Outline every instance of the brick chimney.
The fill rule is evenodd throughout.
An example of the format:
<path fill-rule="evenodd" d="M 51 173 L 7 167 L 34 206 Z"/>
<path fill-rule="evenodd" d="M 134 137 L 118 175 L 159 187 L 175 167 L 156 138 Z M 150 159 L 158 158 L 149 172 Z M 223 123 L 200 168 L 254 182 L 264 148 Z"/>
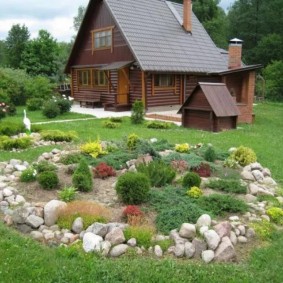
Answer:
<path fill-rule="evenodd" d="M 241 62 L 242 56 L 242 47 L 243 41 L 239 39 L 235 38 L 229 41 L 229 60 L 228 67 L 229 69 L 233 69 L 238 68 L 242 66 L 242 60 Z"/>
<path fill-rule="evenodd" d="M 183 25 L 184 29 L 188 32 L 192 32 L 192 4 L 191 0 L 183 0 Z"/>

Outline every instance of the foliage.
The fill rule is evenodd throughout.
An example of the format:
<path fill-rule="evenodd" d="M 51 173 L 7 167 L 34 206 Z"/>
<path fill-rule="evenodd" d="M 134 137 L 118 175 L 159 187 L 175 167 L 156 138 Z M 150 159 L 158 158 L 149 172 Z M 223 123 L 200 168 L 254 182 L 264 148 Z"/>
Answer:
<path fill-rule="evenodd" d="M 271 221 L 272 221 L 277 224 L 283 225 L 283 209 L 276 207 L 272 207 L 270 208 L 266 211 L 266 212 L 269 217 L 270 217 Z"/>
<path fill-rule="evenodd" d="M 190 147 L 188 143 L 185 143 L 181 144 L 176 144 L 175 147 L 175 151 L 177 152 L 184 153 L 188 153 L 190 149 Z"/>
<path fill-rule="evenodd" d="M 173 183 L 172 182 L 174 178 L 175 178 L 176 174 L 175 170 L 169 165 L 165 164 L 164 162 L 160 160 L 156 160 L 151 162 L 147 164 L 141 164 L 137 166 L 137 171 L 144 174 L 149 178 L 151 185 L 152 186 L 157 187 L 161 187 L 167 184 Z"/>
<path fill-rule="evenodd" d="M 46 190 L 51 190 L 57 188 L 59 184 L 59 180 L 56 172 L 54 171 L 45 171 L 43 172 L 38 174 L 37 179 L 37 180 L 42 188 Z"/>
<path fill-rule="evenodd" d="M 26 103 L 27 107 L 27 108 L 29 111 L 33 111 L 40 110 L 42 108 L 44 101 L 43 99 L 39 98 L 32 98 L 28 99 Z"/>
<path fill-rule="evenodd" d="M 115 129 L 119 127 L 120 127 L 119 123 L 114 122 L 110 121 L 104 121 L 103 124 L 104 127 L 107 128 L 111 129 Z"/>
<path fill-rule="evenodd" d="M 62 155 L 60 159 L 60 163 L 65 164 L 63 165 L 67 165 L 79 163 L 82 158 L 82 155 L 79 153 L 69 153 L 71 154 Z"/>
<path fill-rule="evenodd" d="M 187 162 L 184 160 L 175 160 L 171 161 L 171 167 L 176 171 L 180 173 L 183 173 L 188 170 L 189 167 Z"/>
<path fill-rule="evenodd" d="M 147 140 L 139 139 L 136 146 L 134 151 L 137 156 L 149 154 L 150 156 L 154 158 L 158 158 L 159 160 L 160 156 L 159 153 L 156 151 L 151 142 L 150 144 Z"/>
<path fill-rule="evenodd" d="M 204 157 L 206 161 L 210 162 L 214 162 L 216 159 L 216 154 L 215 150 L 212 146 L 208 146 L 204 154 Z"/>
<path fill-rule="evenodd" d="M 127 148 L 130 150 L 132 150 L 136 149 L 138 141 L 139 141 L 139 139 L 138 135 L 137 135 L 133 133 L 133 134 L 128 135 L 127 140 Z"/>
<path fill-rule="evenodd" d="M 165 122 L 155 121 L 149 121 L 148 123 L 147 121 L 146 127 L 152 129 L 168 129 L 172 127 L 172 123 Z"/>
<path fill-rule="evenodd" d="M 89 142 L 81 145 L 80 148 L 81 152 L 88 154 L 94 158 L 96 158 L 102 155 L 108 154 L 107 153 L 107 152 L 103 150 L 101 143 L 99 140 L 97 140 L 93 142 Z"/>
<path fill-rule="evenodd" d="M 199 187 L 201 183 L 201 179 L 199 175 L 196 173 L 192 172 L 188 172 L 183 178 L 182 182 L 182 186 L 185 188 L 190 188 L 194 186 Z"/>
<path fill-rule="evenodd" d="M 110 119 L 109 120 L 114 123 L 122 123 L 123 121 L 122 117 L 110 117 Z"/>
<path fill-rule="evenodd" d="M 65 202 L 70 202 L 74 200 L 75 200 L 77 193 L 77 189 L 73 187 L 66 187 L 64 188 L 58 192 L 59 199 Z"/>
<path fill-rule="evenodd" d="M 109 166 L 105 163 L 102 162 L 97 165 L 97 166 L 93 168 L 94 177 L 100 178 L 103 179 L 108 178 L 106 177 L 116 176 L 116 173 L 114 169 L 110 166 Z"/>
<path fill-rule="evenodd" d="M 51 100 L 44 102 L 42 112 L 44 116 L 51 119 L 57 117 L 60 113 L 60 109 L 58 105 L 55 101 Z"/>
<path fill-rule="evenodd" d="M 62 209 L 58 211 L 58 219 L 57 223 L 59 227 L 71 230 L 74 220 L 80 216 L 83 220 L 83 229 L 87 229 L 91 225 L 96 222 L 104 223 L 108 221 L 110 217 L 110 211 L 106 208 L 99 204 L 92 201 L 81 201 L 74 201 L 67 203 L 67 206 Z"/>
<path fill-rule="evenodd" d="M 80 191 L 84 192 L 88 192 L 92 190 L 93 184 L 92 175 L 88 166 L 88 165 L 84 159 L 81 159 L 79 164 L 76 169 L 73 175 L 72 180 L 73 186 L 79 190 Z"/>
<path fill-rule="evenodd" d="M 245 166 L 251 163 L 256 162 L 257 158 L 255 152 L 250 148 L 242 146 L 240 146 L 231 154 L 231 158 L 237 161 L 241 166 Z"/>
<path fill-rule="evenodd" d="M 0 120 L 4 118 L 5 118 L 6 115 L 8 111 L 8 105 L 6 103 L 2 102 L 1 104 L 0 102 Z"/>
<path fill-rule="evenodd" d="M 66 142 L 70 142 L 76 139 L 77 139 L 77 133 L 74 131 L 69 131 L 65 132 L 58 130 L 46 130 L 41 132 L 41 136 L 44 140 L 48 141 L 61 142 L 65 141 Z"/>
<path fill-rule="evenodd" d="M 260 202 L 264 201 L 267 202 L 268 206 L 280 207 L 280 203 L 277 198 L 271 195 L 258 195 L 257 198 L 258 201 Z"/>
<path fill-rule="evenodd" d="M 271 240 L 273 234 L 276 230 L 276 229 L 273 224 L 268 221 L 264 219 L 261 221 L 255 222 L 250 224 L 251 227 L 255 230 L 256 236 L 260 238 L 262 240 Z"/>
<path fill-rule="evenodd" d="M 239 167 L 239 162 L 230 156 L 229 158 L 228 156 L 228 158 L 224 160 L 223 166 L 226 167 L 230 168 L 234 168 L 234 169 Z"/>
<path fill-rule="evenodd" d="M 127 241 L 128 240 L 134 237 L 137 241 L 137 244 L 140 246 L 144 246 L 145 248 L 149 248 L 151 245 L 151 239 L 154 234 L 154 230 L 152 227 L 148 226 L 128 226 L 124 231 L 124 235 Z"/>
<path fill-rule="evenodd" d="M 227 212 L 232 213 L 243 212 L 247 212 L 248 208 L 247 204 L 243 201 L 232 196 L 228 195 L 214 194 L 212 194 L 208 196 L 203 196 L 199 198 L 197 204 L 202 208 L 212 212 L 214 215 L 218 215 L 220 216 Z"/>
<path fill-rule="evenodd" d="M 86 7 L 85 7 L 81 5 L 82 6 L 79 6 L 78 10 L 78 14 L 74 17 L 73 18 L 73 27 L 76 32 L 78 32 L 83 19 L 86 11 Z"/>
<path fill-rule="evenodd" d="M 152 147 L 157 151 L 161 151 L 168 150 L 173 148 L 173 145 L 169 143 L 166 139 L 160 139 L 153 143 L 151 143 Z"/>
<path fill-rule="evenodd" d="M 247 189 L 246 186 L 241 183 L 240 180 L 232 179 L 218 179 L 216 180 L 211 180 L 205 185 L 208 187 L 212 189 L 220 190 L 226 192 L 230 193 L 245 194 L 247 193 Z"/>
<path fill-rule="evenodd" d="M 198 198 L 203 195 L 203 194 L 202 190 L 198 187 L 196 186 L 191 187 L 187 192 L 187 195 L 192 198 Z"/>
<path fill-rule="evenodd" d="M 66 98 L 62 97 L 63 98 L 56 98 L 56 102 L 60 110 L 60 114 L 64 114 L 65 113 L 70 112 L 72 104 L 72 102 Z"/>
<path fill-rule="evenodd" d="M 36 180 L 36 176 L 37 174 L 36 170 L 32 167 L 31 167 L 29 168 L 28 168 L 21 173 L 20 180 L 22 182 L 32 182 Z"/>
<path fill-rule="evenodd" d="M 131 119 L 132 123 L 135 124 L 141 124 L 143 122 L 145 113 L 143 102 L 141 101 L 136 100 L 133 104 L 132 108 Z"/>
<path fill-rule="evenodd" d="M 40 173 L 48 171 L 57 171 L 57 169 L 56 165 L 52 164 L 52 163 L 45 160 L 41 161 L 37 163 L 33 164 L 33 166 L 38 173 Z"/>
<path fill-rule="evenodd" d="M 134 205 L 129 205 L 123 210 L 123 214 L 127 219 L 128 217 L 129 216 L 139 216 L 143 214 L 139 207 Z"/>
<path fill-rule="evenodd" d="M 0 149 L 8 150 L 19 149 L 25 149 L 31 146 L 32 145 L 32 141 L 31 138 L 27 137 L 23 137 L 19 138 L 8 138 L 2 139 L 2 141 L 0 143 Z"/>
<path fill-rule="evenodd" d="M 211 169 L 209 164 L 207 163 L 201 163 L 199 166 L 193 167 L 193 165 L 191 170 L 196 173 L 201 177 L 210 177 L 211 175 Z"/>
<path fill-rule="evenodd" d="M 172 239 L 166 239 L 162 240 L 154 241 L 152 243 L 153 246 L 158 245 L 160 246 L 163 252 L 167 251 L 169 247 L 174 246 L 174 243 Z"/>
<path fill-rule="evenodd" d="M 116 185 L 116 190 L 118 195 L 122 200 L 124 203 L 129 204 L 139 204 L 147 201 L 149 197 L 150 185 L 150 184 L 149 180 L 145 174 L 139 173 L 128 172 L 123 175 L 119 177 L 117 182 Z"/>

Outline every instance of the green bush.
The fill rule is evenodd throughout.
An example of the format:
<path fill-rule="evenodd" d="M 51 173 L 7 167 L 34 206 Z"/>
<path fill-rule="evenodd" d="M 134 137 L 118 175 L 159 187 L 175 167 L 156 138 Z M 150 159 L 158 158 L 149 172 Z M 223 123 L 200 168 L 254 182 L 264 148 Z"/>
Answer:
<path fill-rule="evenodd" d="M 201 183 L 201 179 L 199 175 L 193 172 L 188 172 L 183 178 L 182 182 L 182 186 L 185 188 L 190 188 L 194 186 L 199 187 Z"/>
<path fill-rule="evenodd" d="M 156 158 L 160 158 L 160 154 L 156 151 L 152 145 L 152 144 L 145 140 L 139 139 L 141 140 L 138 140 L 135 150 L 135 153 L 138 155 L 136 156 L 148 154 Z"/>
<path fill-rule="evenodd" d="M 55 101 L 51 100 L 45 102 L 43 106 L 43 115 L 50 119 L 53 118 L 57 117 L 60 113 L 60 109 L 58 105 Z"/>
<path fill-rule="evenodd" d="M 190 149 L 190 145 L 188 143 L 184 143 L 182 144 L 176 144 L 175 147 L 175 151 L 181 153 L 188 153 Z"/>
<path fill-rule="evenodd" d="M 104 121 L 103 123 L 103 127 L 111 129 L 115 129 L 121 126 L 120 125 L 120 124 L 115 122 L 109 121 Z"/>
<path fill-rule="evenodd" d="M 37 163 L 33 164 L 34 169 L 38 172 L 36 173 L 40 173 L 50 171 L 48 172 L 53 171 L 53 172 L 57 171 L 57 169 L 56 165 L 53 164 L 45 160 L 44 160 L 42 161 L 41 161 Z"/>
<path fill-rule="evenodd" d="M 149 178 L 151 185 L 152 186 L 157 187 L 161 187 L 172 182 L 176 175 L 175 171 L 171 166 L 166 164 L 162 161 L 156 160 L 157 161 L 153 161 L 148 164 L 141 164 L 137 166 L 137 171 L 144 174 Z"/>
<path fill-rule="evenodd" d="M 39 98 L 30 98 L 29 100 L 28 98 L 26 105 L 27 105 L 27 109 L 30 111 L 34 111 L 39 110 L 43 107 L 44 101 L 43 99 Z"/>
<path fill-rule="evenodd" d="M 209 162 L 214 162 L 216 159 L 216 153 L 213 147 L 212 146 L 208 146 L 204 154 L 204 159 Z"/>
<path fill-rule="evenodd" d="M 209 211 L 215 215 L 219 215 L 219 216 L 223 215 L 227 212 L 232 213 L 242 212 L 246 212 L 248 209 L 248 205 L 243 201 L 232 196 L 228 195 L 214 194 L 212 194 L 208 196 L 203 196 L 198 199 L 197 203 L 200 207 Z"/>
<path fill-rule="evenodd" d="M 27 137 L 23 137 L 21 138 L 14 138 L 16 139 L 9 138 L 5 140 L 2 141 L 0 145 L 0 148 L 2 148 L 5 150 L 21 149 L 25 149 L 31 146 L 32 145 L 32 141 L 31 138 Z"/>
<path fill-rule="evenodd" d="M 245 166 L 251 163 L 256 162 L 257 158 L 255 152 L 251 149 L 247 147 L 241 146 L 240 146 L 233 152 L 231 156 L 232 158 L 233 159 L 238 162 L 241 166 Z"/>
<path fill-rule="evenodd" d="M 46 130 L 41 132 L 41 137 L 46 141 L 51 141 L 60 142 L 67 141 L 65 142 L 70 142 L 76 139 L 77 139 L 77 133 L 74 131 L 69 131 L 65 132 L 58 130 Z"/>
<path fill-rule="evenodd" d="M 15 116 L 17 112 L 17 111 L 16 107 L 14 103 L 10 102 L 8 105 L 8 115 L 11 116 Z"/>
<path fill-rule="evenodd" d="M 122 200 L 125 204 L 139 204 L 147 201 L 149 197 L 150 185 L 150 184 L 149 180 L 145 174 L 139 173 L 128 172 L 123 175 L 119 177 L 117 182 L 116 185 L 116 190 L 118 195 Z"/>
<path fill-rule="evenodd" d="M 20 181 L 23 182 L 32 182 L 36 180 L 36 173 L 37 173 L 35 169 L 31 167 L 27 169 L 22 172 L 20 177 Z"/>
<path fill-rule="evenodd" d="M 5 123 L 0 123 L 0 135 L 4 135 L 9 136 L 16 135 L 25 131 L 24 125 L 19 123 L 9 122 L 10 121 L 5 121 Z"/>
<path fill-rule="evenodd" d="M 198 198 L 203 195 L 203 193 L 201 189 L 198 187 L 194 186 L 192 187 L 187 191 L 187 195 L 192 198 Z"/>
<path fill-rule="evenodd" d="M 146 226 L 128 226 L 124 231 L 124 235 L 127 241 L 128 240 L 132 238 L 135 238 L 137 241 L 138 246 L 144 246 L 145 248 L 149 248 L 151 245 L 151 239 L 154 234 L 154 231 L 152 227 Z"/>
<path fill-rule="evenodd" d="M 56 102 L 60 110 L 60 114 L 64 114 L 65 113 L 70 112 L 72 106 L 72 102 L 67 99 L 63 98 L 58 98 L 57 97 Z"/>
<path fill-rule="evenodd" d="M 72 179 L 73 186 L 79 190 L 80 191 L 84 192 L 88 192 L 92 190 L 93 184 L 92 175 L 87 163 L 86 162 L 84 159 L 81 159 L 79 164 L 74 173 Z"/>
<path fill-rule="evenodd" d="M 169 143 L 166 139 L 163 139 L 159 140 L 157 142 L 151 143 L 151 146 L 157 151 L 162 151 L 166 150 L 173 149 L 173 145 Z"/>
<path fill-rule="evenodd" d="M 128 135 L 127 140 L 127 147 L 129 150 L 133 150 L 136 149 L 139 139 L 138 135 L 137 135 L 133 133 L 133 134 Z"/>
<path fill-rule="evenodd" d="M 75 164 L 79 163 L 82 158 L 83 158 L 81 153 L 69 153 L 71 154 L 62 155 L 60 159 L 60 163 L 64 164 L 65 165 Z"/>
<path fill-rule="evenodd" d="M 144 106 L 142 101 L 138 101 L 136 100 L 133 105 L 132 107 L 131 120 L 133 124 L 140 124 L 144 121 L 144 117 L 145 113 Z"/>
<path fill-rule="evenodd" d="M 270 217 L 271 221 L 272 221 L 277 224 L 283 225 L 283 209 L 276 207 L 272 207 L 270 208 L 266 211 L 266 212 L 269 217 Z"/>
<path fill-rule="evenodd" d="M 232 179 L 219 179 L 217 180 L 211 180 L 207 183 L 207 187 L 210 187 L 208 188 L 224 191 L 230 193 L 246 194 L 247 193 L 247 189 L 246 186 L 241 183 L 240 180 Z"/>
<path fill-rule="evenodd" d="M 153 241 L 152 244 L 152 246 L 159 245 L 164 253 L 165 252 L 167 251 L 169 247 L 174 246 L 174 244 L 173 240 L 169 239 L 165 239 L 163 240 Z"/>
<path fill-rule="evenodd" d="M 102 144 L 101 144 L 100 140 L 97 140 L 93 142 L 89 142 L 81 145 L 80 148 L 81 152 L 89 155 L 93 157 L 94 158 L 96 158 L 102 155 L 104 155 L 108 153 L 107 151 L 103 150 Z"/>
<path fill-rule="evenodd" d="M 65 188 L 58 192 L 59 198 L 61 200 L 67 202 L 73 201 L 76 197 L 77 191 L 77 189 L 73 187 L 65 187 Z"/>
<path fill-rule="evenodd" d="M 122 123 L 122 121 L 123 121 L 121 117 L 111 117 L 109 120 L 114 123 Z"/>
<path fill-rule="evenodd" d="M 41 187 L 46 190 L 51 190 L 57 188 L 59 183 L 59 180 L 56 172 L 52 171 L 47 171 L 40 173 L 37 177 L 37 179 Z"/>
<path fill-rule="evenodd" d="M 172 123 L 163 122 L 157 121 L 149 121 L 151 122 L 147 122 L 146 126 L 147 128 L 156 129 L 168 129 L 172 127 Z"/>

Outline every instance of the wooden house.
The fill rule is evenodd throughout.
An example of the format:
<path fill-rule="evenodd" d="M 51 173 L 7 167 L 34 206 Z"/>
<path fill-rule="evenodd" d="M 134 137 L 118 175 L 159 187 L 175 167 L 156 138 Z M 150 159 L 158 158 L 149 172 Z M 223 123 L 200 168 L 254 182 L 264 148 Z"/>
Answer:
<path fill-rule="evenodd" d="M 216 132 L 229 129 L 235 129 L 237 125 L 237 119 L 239 114 L 240 114 L 235 101 L 232 97 L 224 83 L 199 83 L 192 92 L 190 96 L 186 100 L 179 111 L 182 115 L 182 125 L 185 127 L 194 128 Z"/>
<path fill-rule="evenodd" d="M 65 71 L 71 75 L 71 91 L 74 99 L 86 105 L 102 104 L 106 110 L 121 111 L 129 109 L 135 100 L 143 100 L 146 109 L 158 106 L 169 106 L 182 105 L 186 99 L 199 82 L 205 82 L 224 83 L 235 98 L 240 113 L 238 121 L 252 123 L 252 107 L 255 83 L 255 71 L 260 65 L 244 66 L 241 61 L 241 54 L 242 42 L 236 39 L 232 40 L 228 51 L 217 48 L 201 24 L 192 12 L 191 5 L 191 0 L 184 0 L 183 5 L 163 0 L 90 0 L 87 10 L 73 47 Z"/>

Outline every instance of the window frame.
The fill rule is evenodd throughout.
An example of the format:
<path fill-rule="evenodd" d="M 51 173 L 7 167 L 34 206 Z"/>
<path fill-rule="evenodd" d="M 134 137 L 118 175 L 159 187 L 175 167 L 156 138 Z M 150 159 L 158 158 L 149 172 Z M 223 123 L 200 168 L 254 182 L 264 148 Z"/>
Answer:
<path fill-rule="evenodd" d="M 91 31 L 92 45 L 92 53 L 94 53 L 96 51 L 102 50 L 106 50 L 110 49 L 112 54 L 113 50 L 113 32 L 114 26 L 111 26 L 107 27 L 93 30 Z M 110 32 L 110 35 L 109 35 L 99 36 L 97 37 L 101 40 L 104 39 L 105 41 L 105 45 L 98 45 L 100 46 L 96 47 L 96 35 L 98 35 L 109 32 Z M 107 40 L 108 39 L 106 38 L 110 36 L 110 41 L 109 39 L 110 45 L 106 45 Z"/>
<path fill-rule="evenodd" d="M 154 74 L 153 79 L 153 87 L 157 89 L 174 89 L 176 84 L 176 79 L 174 74 Z M 172 84 L 170 85 L 160 84 L 161 80 L 161 76 L 167 76 L 167 80 L 168 79 L 170 75 L 172 82 Z M 159 84 L 157 85 L 156 83 L 158 77 L 158 80 Z"/>
<path fill-rule="evenodd" d="M 105 71 L 97 69 L 93 69 L 92 74 L 92 81 L 93 79 L 92 83 L 93 87 L 99 87 L 103 88 L 104 87 L 108 87 L 109 85 L 109 81 L 108 76 L 109 78 L 109 74 L 108 70 L 106 75 Z M 99 83 L 101 82 L 101 74 L 103 74 L 104 80 L 104 84 Z M 96 75 L 96 74 L 99 74 L 97 78 Z M 98 83 L 96 83 L 96 78 L 97 80 Z"/>
<path fill-rule="evenodd" d="M 77 71 L 77 75 L 78 87 L 81 88 L 88 88 L 92 87 L 92 86 L 91 69 L 78 69 Z M 87 74 L 87 76 L 85 78 L 87 79 L 87 83 L 84 83 L 84 79 L 83 74 Z"/>

